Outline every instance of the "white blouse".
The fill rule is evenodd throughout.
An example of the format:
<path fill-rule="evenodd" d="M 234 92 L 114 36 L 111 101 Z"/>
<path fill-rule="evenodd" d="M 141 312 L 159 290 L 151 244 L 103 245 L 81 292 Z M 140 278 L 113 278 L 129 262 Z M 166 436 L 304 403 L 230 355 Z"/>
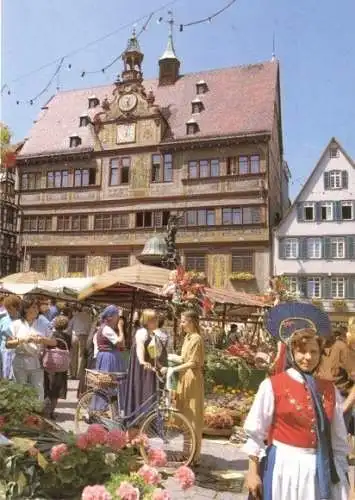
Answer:
<path fill-rule="evenodd" d="M 273 419 L 275 401 L 271 381 L 268 377 L 260 385 L 251 409 L 247 417 L 244 425 L 244 429 L 248 437 L 248 440 L 241 450 L 250 456 L 255 456 L 261 458 L 265 455 L 265 446 L 264 442 L 267 438 Z M 343 416 L 343 404 L 341 395 L 336 388 L 336 403 L 334 416 L 331 423 L 331 433 L 333 450 L 335 455 L 341 455 L 345 457 L 349 452 L 349 448 L 346 429 Z M 293 379 L 304 384 L 303 376 L 292 367 L 286 371 Z"/>

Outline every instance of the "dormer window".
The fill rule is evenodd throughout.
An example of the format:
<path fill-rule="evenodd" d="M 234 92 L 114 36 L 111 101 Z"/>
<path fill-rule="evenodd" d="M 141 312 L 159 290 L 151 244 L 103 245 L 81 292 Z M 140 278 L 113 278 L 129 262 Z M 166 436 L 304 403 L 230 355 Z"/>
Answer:
<path fill-rule="evenodd" d="M 81 142 L 81 138 L 78 136 L 71 136 L 70 139 L 70 145 L 69 143 L 70 148 L 74 148 L 80 146 L 82 141 Z"/>
<path fill-rule="evenodd" d="M 88 105 L 89 109 L 92 109 L 98 106 L 99 104 L 99 99 L 95 96 L 90 96 L 88 100 Z"/>
<path fill-rule="evenodd" d="M 207 84 L 204 80 L 200 80 L 200 81 L 196 83 L 196 91 L 197 95 L 200 95 L 206 93 L 208 89 Z"/>
<path fill-rule="evenodd" d="M 191 104 L 192 104 L 192 114 L 200 113 L 203 109 L 203 104 L 201 100 L 197 98 L 193 100 Z"/>
<path fill-rule="evenodd" d="M 329 157 L 331 158 L 335 158 L 339 157 L 339 150 L 337 146 L 335 145 L 331 145 L 329 149 Z"/>
<path fill-rule="evenodd" d="M 188 135 L 192 135 L 198 132 L 199 129 L 198 124 L 192 117 L 187 123 L 186 121 L 186 134 Z"/>
<path fill-rule="evenodd" d="M 90 121 L 89 117 L 87 115 L 83 115 L 81 116 L 80 117 L 79 126 L 81 127 L 85 127 L 89 125 Z"/>

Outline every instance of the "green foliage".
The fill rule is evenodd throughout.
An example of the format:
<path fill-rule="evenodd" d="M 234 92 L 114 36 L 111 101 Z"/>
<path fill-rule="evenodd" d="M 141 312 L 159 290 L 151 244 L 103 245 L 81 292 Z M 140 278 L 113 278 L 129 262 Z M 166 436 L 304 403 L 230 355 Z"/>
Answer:
<path fill-rule="evenodd" d="M 9 129 L 4 123 L 0 122 L 0 145 L 1 149 L 6 146 L 10 144 L 11 138 L 11 133 Z"/>
<path fill-rule="evenodd" d="M 42 410 L 42 403 L 38 400 L 38 396 L 36 390 L 29 386 L 16 383 L 8 380 L 0 379 L 0 414 L 6 421 L 11 423 L 11 425 L 19 425 L 23 423 L 25 417 L 32 413 L 39 414 Z"/>
<path fill-rule="evenodd" d="M 130 474 L 130 475 L 118 473 L 119 474 L 112 474 L 110 479 L 105 485 L 106 489 L 110 492 L 114 500 L 120 500 L 116 493 L 117 490 L 122 482 L 126 481 L 130 483 L 134 487 L 139 489 L 140 498 L 145 500 L 149 500 L 153 492 L 156 487 L 150 486 L 145 483 L 142 477 L 137 474 Z"/>
<path fill-rule="evenodd" d="M 215 386 L 220 385 L 243 389 L 257 389 L 260 383 L 265 377 L 265 371 L 251 368 L 248 365 L 241 357 L 227 355 L 222 351 L 217 349 L 213 349 L 206 355 L 205 372 L 204 378 L 205 380 L 205 390 L 206 394 L 211 393 Z"/>

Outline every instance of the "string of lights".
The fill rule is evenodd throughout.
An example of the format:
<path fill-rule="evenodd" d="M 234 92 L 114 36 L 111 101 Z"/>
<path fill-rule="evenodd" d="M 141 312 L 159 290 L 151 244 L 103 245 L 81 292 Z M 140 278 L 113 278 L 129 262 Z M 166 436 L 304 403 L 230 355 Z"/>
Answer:
<path fill-rule="evenodd" d="M 184 29 L 184 28 L 193 26 L 201 24 L 208 22 L 210 23 L 212 20 L 224 12 L 232 6 L 237 0 L 230 0 L 225 6 L 217 11 L 211 15 L 201 19 L 190 22 L 184 24 L 180 24 L 179 26 L 179 30 L 181 33 Z"/>
<path fill-rule="evenodd" d="M 138 39 L 147 29 L 154 16 L 158 13 L 181 0 L 171 0 L 156 9 L 150 13 L 140 17 L 133 22 L 121 26 L 115 30 L 100 37 L 52 61 L 47 63 L 36 69 L 20 76 L 11 81 L 12 84 L 22 80 L 42 71 L 52 65 L 57 64 L 55 71 L 43 89 L 30 99 L 22 101 L 16 98 L 16 105 L 25 104 L 32 105 L 48 91 L 55 79 L 59 80 L 61 70 L 65 67 L 68 71 L 72 69 L 72 64 L 70 58 L 92 46 L 95 45 L 125 29 L 144 21 L 142 28 L 136 34 Z M 184 28 L 205 23 L 210 23 L 215 18 L 231 7 L 237 0 L 230 0 L 225 6 L 212 14 L 206 17 L 197 20 L 182 24 L 178 24 L 180 33 Z M 88 75 L 92 75 L 100 73 L 104 73 L 116 63 L 122 57 L 123 51 L 106 65 L 96 70 L 82 70 L 80 74 L 81 79 Z M 8 95 L 13 95 L 9 83 L 4 83 L 1 88 L 1 95 L 6 91 Z M 158 25 L 165 19 L 161 15 L 157 20 Z"/>

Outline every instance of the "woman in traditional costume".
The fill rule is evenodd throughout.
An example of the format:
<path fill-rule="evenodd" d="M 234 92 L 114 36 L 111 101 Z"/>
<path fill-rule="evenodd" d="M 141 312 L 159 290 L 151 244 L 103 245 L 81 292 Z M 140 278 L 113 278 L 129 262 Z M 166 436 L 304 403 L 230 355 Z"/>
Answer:
<path fill-rule="evenodd" d="M 199 315 L 193 310 L 183 312 L 181 316 L 181 327 L 185 334 L 184 342 L 182 347 L 181 356 L 175 355 L 169 355 L 169 359 L 179 364 L 173 368 L 169 368 L 168 373 L 170 377 L 175 373 L 179 373 L 179 379 L 176 391 L 176 406 L 189 420 L 195 432 L 196 438 L 196 449 L 194 457 L 194 464 L 198 465 L 200 460 L 204 415 L 204 379 L 203 372 L 205 352 L 203 340 L 200 334 L 199 321 Z"/>
<path fill-rule="evenodd" d="M 96 338 L 97 345 L 96 370 L 104 372 L 109 372 L 122 373 L 126 371 L 126 364 L 122 352 L 124 345 L 124 332 L 119 326 L 119 309 L 114 305 L 109 305 L 103 310 L 101 317 L 101 325 L 98 330 Z M 120 382 L 118 389 L 119 393 L 119 401 L 122 406 L 125 399 L 125 386 L 124 382 Z M 106 406 L 106 401 L 102 402 L 99 397 L 95 397 L 95 409 L 98 410 Z"/>
<path fill-rule="evenodd" d="M 127 379 L 127 390 L 124 410 L 127 420 L 133 421 L 139 415 L 148 411 L 156 400 L 158 396 L 157 391 L 157 385 L 156 370 L 167 364 L 167 354 L 166 349 L 155 332 L 158 325 L 158 317 L 156 312 L 151 309 L 147 309 L 142 312 L 141 323 L 142 327 L 136 331 L 131 349 Z"/>
<path fill-rule="evenodd" d="M 276 332 L 283 341 L 287 343 L 289 362 L 292 367 L 262 382 L 244 426 L 248 439 L 243 449 L 249 456 L 249 472 L 247 478 L 247 484 L 251 498 L 259 498 L 265 500 L 348 500 L 347 455 L 349 450 L 343 414 L 342 398 L 332 383 L 312 377 L 321 359 L 322 341 L 318 334 L 330 333 L 330 324 L 323 312 L 309 304 L 292 303 L 278 305 L 269 313 L 274 328 L 267 330 L 271 333 Z M 269 446 L 264 446 L 267 439 Z"/>

